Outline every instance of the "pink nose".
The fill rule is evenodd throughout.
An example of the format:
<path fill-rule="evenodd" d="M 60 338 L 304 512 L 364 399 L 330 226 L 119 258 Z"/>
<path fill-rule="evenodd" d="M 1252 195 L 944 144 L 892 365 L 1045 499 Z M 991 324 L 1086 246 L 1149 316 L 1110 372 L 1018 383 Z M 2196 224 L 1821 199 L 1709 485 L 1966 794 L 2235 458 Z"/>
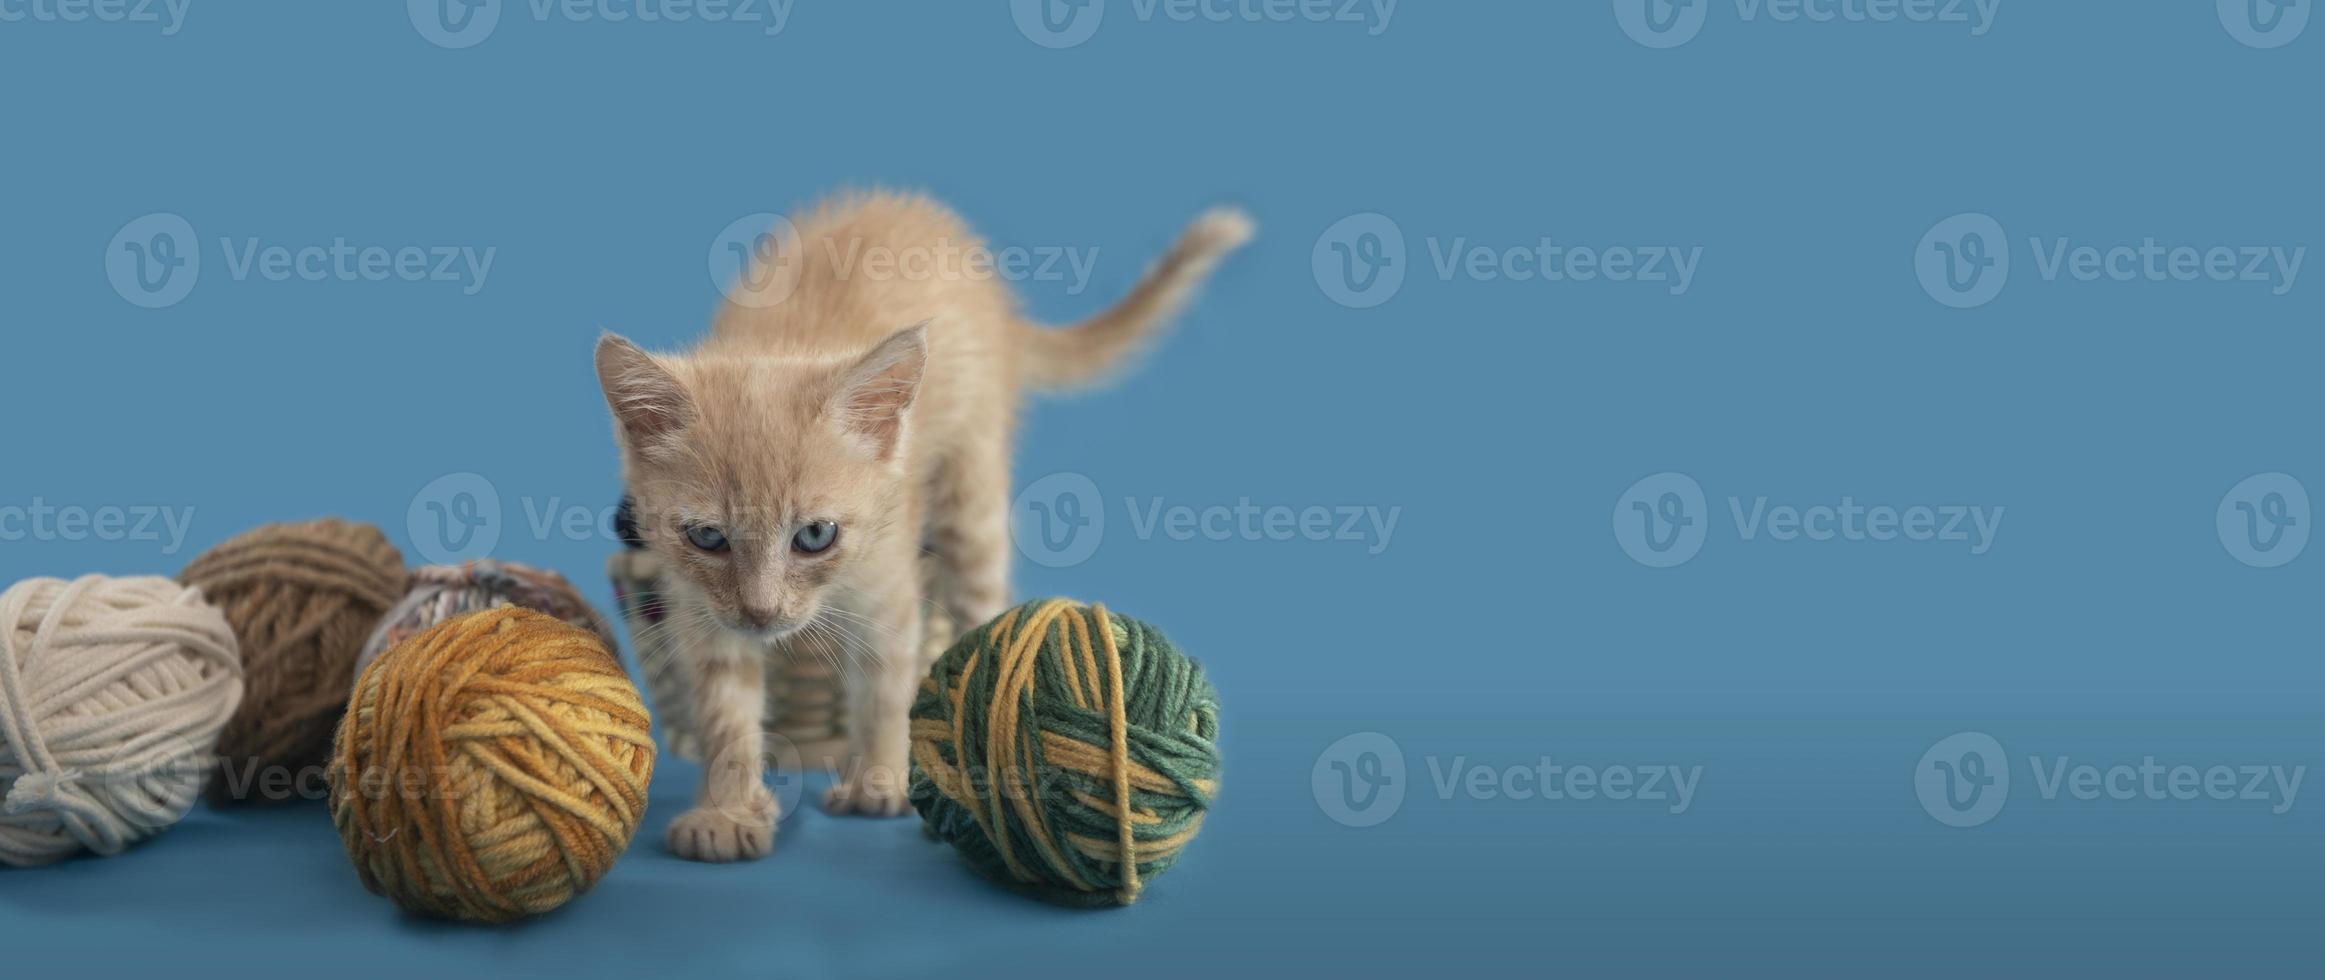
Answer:
<path fill-rule="evenodd" d="M 750 607 L 746 606 L 741 609 L 741 618 L 750 626 L 757 629 L 766 629 L 771 627 L 781 618 L 778 610 L 765 607 Z"/>

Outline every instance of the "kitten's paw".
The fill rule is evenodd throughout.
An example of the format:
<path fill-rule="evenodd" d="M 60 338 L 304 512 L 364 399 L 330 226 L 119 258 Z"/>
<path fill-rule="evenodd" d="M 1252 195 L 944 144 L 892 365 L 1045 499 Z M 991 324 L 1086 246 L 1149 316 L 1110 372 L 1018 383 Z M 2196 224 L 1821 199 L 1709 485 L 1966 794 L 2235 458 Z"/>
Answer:
<path fill-rule="evenodd" d="M 905 788 L 890 781 L 868 780 L 843 780 L 825 793 L 823 807 L 827 813 L 840 816 L 852 815 L 888 818 L 899 817 L 911 812 L 911 807 Z"/>
<path fill-rule="evenodd" d="M 774 800 L 769 796 L 741 806 L 699 807 L 680 815 L 671 824 L 666 837 L 666 845 L 675 855 L 688 860 L 719 863 L 761 859 L 771 852 L 776 820 Z"/>

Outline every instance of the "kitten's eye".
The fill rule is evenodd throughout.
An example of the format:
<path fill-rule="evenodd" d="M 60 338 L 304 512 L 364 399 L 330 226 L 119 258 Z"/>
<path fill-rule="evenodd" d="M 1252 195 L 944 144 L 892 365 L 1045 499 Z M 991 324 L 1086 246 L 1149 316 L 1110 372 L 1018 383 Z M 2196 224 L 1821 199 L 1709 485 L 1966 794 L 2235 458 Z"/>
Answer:
<path fill-rule="evenodd" d="M 836 541 L 838 530 L 836 523 L 829 521 L 815 521 L 801 528 L 793 537 L 793 546 L 796 551 L 806 554 L 816 554 L 828 550 Z"/>
<path fill-rule="evenodd" d="M 705 552 L 720 553 L 728 550 L 729 542 L 722 530 L 714 526 L 706 525 L 690 525 L 685 530 L 685 537 L 691 545 Z"/>

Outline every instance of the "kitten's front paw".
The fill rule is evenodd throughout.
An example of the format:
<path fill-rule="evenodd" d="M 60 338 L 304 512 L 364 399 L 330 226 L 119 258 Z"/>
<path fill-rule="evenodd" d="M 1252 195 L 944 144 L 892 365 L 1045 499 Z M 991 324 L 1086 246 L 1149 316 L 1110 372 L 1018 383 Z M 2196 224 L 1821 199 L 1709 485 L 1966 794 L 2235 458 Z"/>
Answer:
<path fill-rule="evenodd" d="M 891 780 L 851 779 L 835 784 L 824 796 L 823 807 L 827 813 L 840 816 L 851 815 L 890 818 L 903 816 L 912 810 L 905 788 Z"/>
<path fill-rule="evenodd" d="M 680 815 L 671 824 L 666 837 L 666 845 L 676 855 L 687 860 L 722 863 L 763 858 L 771 851 L 776 819 L 775 805 L 771 795 L 740 806 L 702 806 Z"/>

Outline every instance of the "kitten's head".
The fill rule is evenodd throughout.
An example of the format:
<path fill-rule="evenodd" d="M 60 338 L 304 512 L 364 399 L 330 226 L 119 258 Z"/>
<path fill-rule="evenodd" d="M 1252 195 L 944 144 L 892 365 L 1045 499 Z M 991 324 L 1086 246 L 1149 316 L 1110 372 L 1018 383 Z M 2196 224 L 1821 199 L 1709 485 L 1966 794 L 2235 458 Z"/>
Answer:
<path fill-rule="evenodd" d="M 721 625 L 746 634 L 775 639 L 805 626 L 826 608 L 827 591 L 863 562 L 874 543 L 910 529 L 896 527 L 909 415 L 927 358 L 925 329 L 916 327 L 899 332 L 860 358 L 818 362 L 707 353 L 686 357 L 654 356 L 610 333 L 600 341 L 595 358 L 601 385 L 613 413 L 640 537 L 665 560 L 669 573 L 701 593 Z"/>

